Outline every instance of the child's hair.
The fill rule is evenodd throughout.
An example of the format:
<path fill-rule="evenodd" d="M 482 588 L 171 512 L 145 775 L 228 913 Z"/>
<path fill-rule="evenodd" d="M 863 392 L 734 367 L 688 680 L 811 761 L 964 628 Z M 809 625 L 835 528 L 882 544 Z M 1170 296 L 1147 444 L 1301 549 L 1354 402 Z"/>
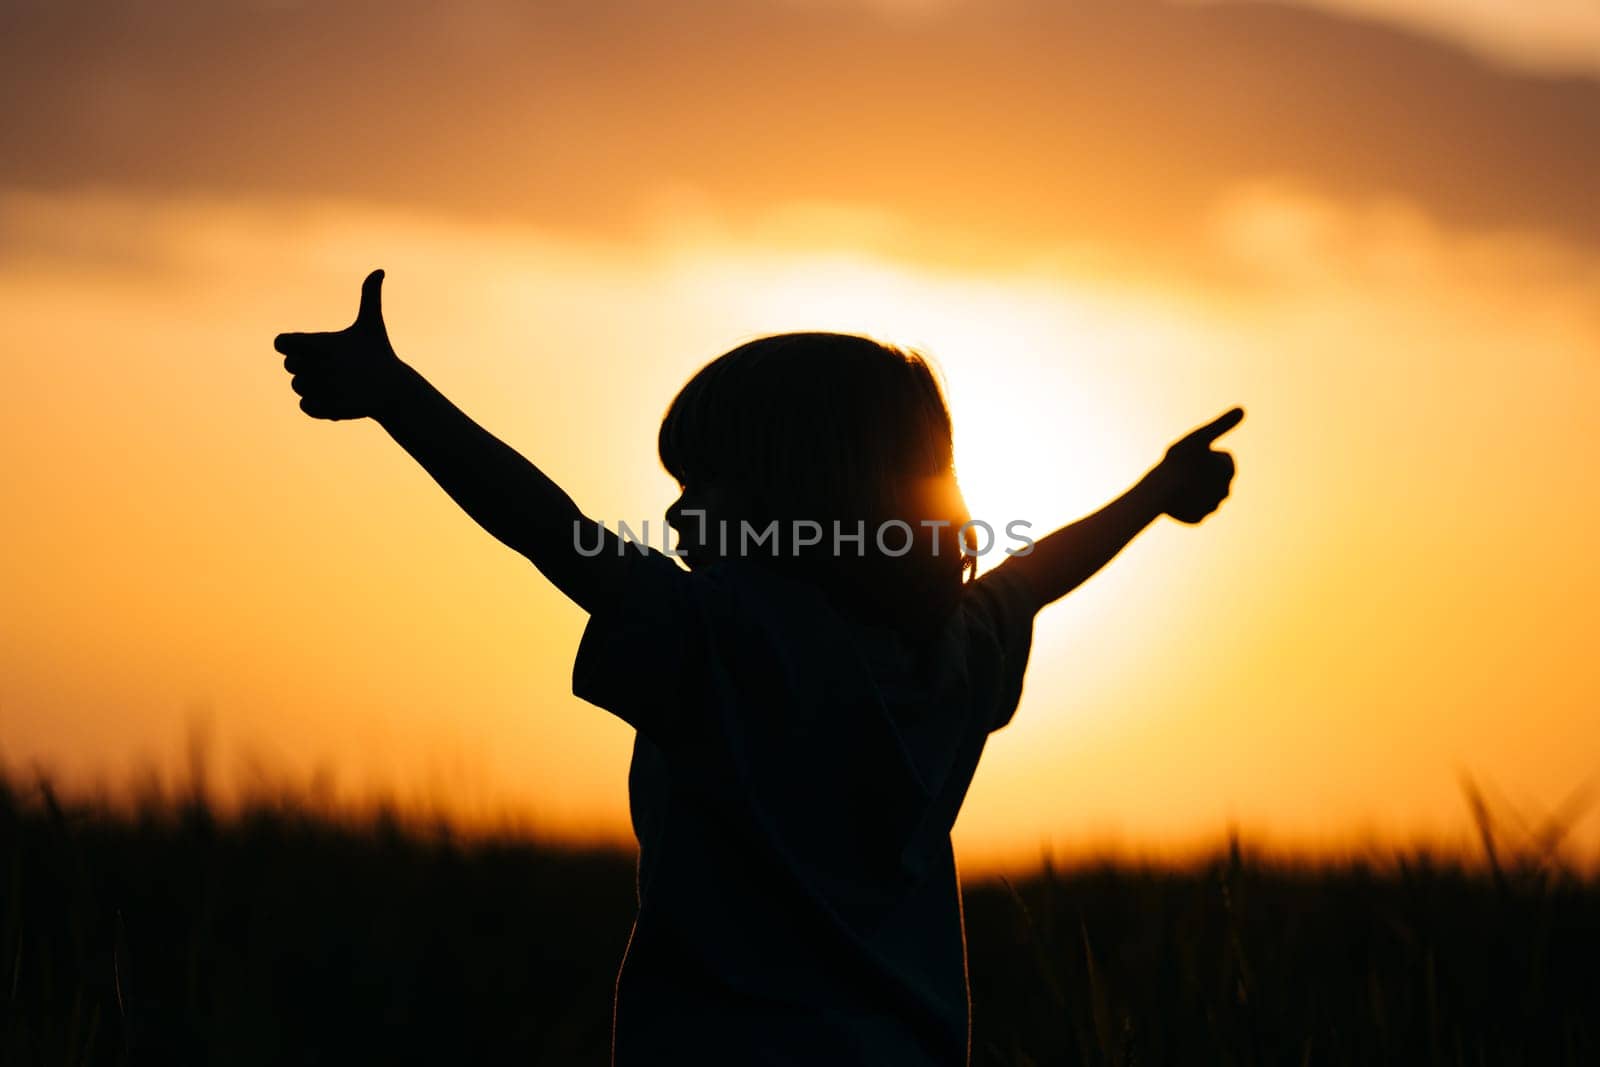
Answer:
<path fill-rule="evenodd" d="M 769 335 L 737 346 L 702 368 L 679 392 L 664 417 L 658 438 L 661 464 L 682 485 L 715 486 L 734 504 L 729 523 L 747 522 L 758 531 L 777 521 L 778 544 L 747 550 L 749 557 L 817 584 L 844 610 L 869 622 L 888 625 L 914 638 L 930 632 L 956 603 L 963 579 L 975 572 L 976 561 L 959 534 L 970 517 L 956 481 L 950 414 L 934 372 L 920 352 L 856 335 L 820 332 Z M 804 547 L 791 537 L 795 520 L 812 520 L 823 528 L 820 544 Z M 862 542 L 834 538 L 835 522 L 846 536 L 864 530 Z"/>

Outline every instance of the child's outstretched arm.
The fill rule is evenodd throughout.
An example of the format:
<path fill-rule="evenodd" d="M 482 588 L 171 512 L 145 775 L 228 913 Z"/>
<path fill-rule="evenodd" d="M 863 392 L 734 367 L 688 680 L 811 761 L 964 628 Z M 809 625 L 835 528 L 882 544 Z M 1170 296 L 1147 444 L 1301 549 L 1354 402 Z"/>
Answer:
<path fill-rule="evenodd" d="M 1210 423 L 1195 430 L 1171 445 L 1162 461 L 1122 495 L 1094 513 L 1040 539 L 1026 555 L 1015 555 L 995 568 L 1022 574 L 1041 608 L 1071 591 L 1115 557 L 1121 549 L 1163 513 L 1187 524 L 1197 524 L 1218 507 L 1227 494 L 1236 468 L 1231 453 L 1210 448 L 1217 438 L 1240 422 L 1244 409 L 1235 407 Z"/>
<path fill-rule="evenodd" d="M 315 418 L 338 420 L 370 417 L 379 423 L 477 523 L 499 540 L 527 557 L 562 592 L 590 612 L 614 598 L 626 563 L 612 532 L 603 532 L 603 550 L 588 556 L 579 552 L 575 523 L 584 525 L 583 544 L 592 552 L 594 526 L 564 491 L 521 455 L 477 424 L 394 353 L 381 317 L 381 270 L 372 272 L 363 283 L 359 313 L 353 326 L 338 332 L 281 334 L 274 340 L 304 412 Z"/>

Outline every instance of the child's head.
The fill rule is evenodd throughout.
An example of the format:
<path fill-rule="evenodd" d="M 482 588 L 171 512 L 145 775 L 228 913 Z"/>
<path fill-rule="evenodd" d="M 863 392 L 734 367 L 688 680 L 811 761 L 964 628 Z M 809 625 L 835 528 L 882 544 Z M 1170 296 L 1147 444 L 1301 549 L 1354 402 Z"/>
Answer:
<path fill-rule="evenodd" d="M 724 555 L 745 555 L 819 584 L 843 606 L 876 621 L 911 630 L 942 617 L 976 560 L 962 552 L 956 533 L 969 517 L 955 478 L 950 416 L 937 381 L 924 357 L 914 351 L 853 335 L 813 332 L 768 336 L 740 345 L 702 368 L 682 389 L 665 414 L 659 437 L 660 461 L 685 491 L 669 514 L 693 566 Z M 683 512 L 704 510 L 706 526 Z M 775 539 L 756 541 L 776 523 Z"/>

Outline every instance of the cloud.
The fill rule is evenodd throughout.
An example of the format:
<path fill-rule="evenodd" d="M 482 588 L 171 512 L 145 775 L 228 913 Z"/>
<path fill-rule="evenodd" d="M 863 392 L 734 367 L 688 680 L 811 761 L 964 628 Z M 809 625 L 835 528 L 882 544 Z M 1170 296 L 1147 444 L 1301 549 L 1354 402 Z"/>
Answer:
<path fill-rule="evenodd" d="M 909 20 L 874 4 L 599 1 L 580 5 L 390 5 L 379 19 L 360 5 L 233 8 L 187 3 L 140 7 L 12 6 L 0 47 L 0 89 L 14 102 L 0 153 L 0 186 L 50 190 L 108 186 L 146 192 L 339 199 L 520 222 L 591 238 L 628 241 L 660 224 L 661 204 L 698 198 L 738 227 L 784 203 L 845 204 L 854 212 L 893 214 L 908 251 L 972 267 L 1072 244 L 1135 244 L 1156 253 L 1200 255 L 1208 206 L 1242 181 L 1288 181 L 1340 201 L 1395 197 L 1453 228 L 1492 231 L 1534 230 L 1599 247 L 1600 81 L 1499 68 L 1464 50 L 1406 30 L 1284 5 L 1170 6 L 1143 0 L 932 5 Z"/>
<path fill-rule="evenodd" d="M 1600 72 L 1600 6 L 1589 0 L 1479 0 L 1466 4 L 1456 0 L 1264 0 L 1268 2 L 1298 3 L 1335 12 L 1359 15 L 1421 30 L 1464 45 L 1487 56 L 1532 70 L 1550 70 L 1592 74 Z"/>

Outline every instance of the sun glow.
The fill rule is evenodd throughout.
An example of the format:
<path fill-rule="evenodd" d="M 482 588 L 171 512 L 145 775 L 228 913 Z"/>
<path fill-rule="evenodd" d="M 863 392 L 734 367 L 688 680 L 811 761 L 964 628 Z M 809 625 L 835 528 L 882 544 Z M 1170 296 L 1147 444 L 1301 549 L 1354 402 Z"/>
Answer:
<path fill-rule="evenodd" d="M 1142 432 L 1161 405 L 1149 405 L 1152 365 L 1179 348 L 1183 325 L 1089 290 L 1075 291 L 1070 281 L 1046 276 L 974 279 L 916 272 L 858 256 L 804 256 L 755 264 L 742 260 L 682 266 L 680 277 L 695 289 L 722 294 L 728 315 L 751 335 L 809 329 L 857 333 L 916 349 L 930 359 L 943 383 L 953 418 L 958 473 L 971 514 L 1001 529 L 1014 518 L 1029 521 L 1036 530 L 1065 521 L 1139 475 L 1159 457 L 1160 437 Z"/>
<path fill-rule="evenodd" d="M 718 342 L 725 348 L 755 336 L 794 330 L 856 332 L 919 350 L 935 365 L 952 412 L 958 473 L 969 512 L 994 530 L 993 549 L 980 560 L 980 574 L 1003 561 L 1005 548 L 1020 546 L 1007 525 L 1021 520 L 1025 535 L 1036 539 L 1108 503 L 1158 461 L 1170 439 L 1226 407 L 1219 393 L 1214 413 L 1207 396 L 1230 387 L 1215 371 L 1223 344 L 1211 327 L 1180 303 L 1048 271 L 976 278 L 911 270 L 888 261 L 848 255 L 747 256 L 730 249 L 706 250 L 675 265 L 674 286 L 692 304 L 715 296 L 717 313 L 732 329 Z M 1182 620 L 1191 608 L 1175 606 L 1163 588 L 1175 570 L 1194 564 L 1168 543 L 1139 546 L 1140 567 L 1110 566 L 1071 598 L 1071 609 L 1045 612 L 1036 624 L 1036 652 L 1026 699 L 1036 713 L 1019 716 L 1001 744 L 1024 773 L 1055 774 L 1028 754 L 1069 750 L 1084 732 L 1118 730 L 1117 720 L 1105 716 L 1162 641 L 1140 631 L 1151 616 Z M 981 839 L 1015 848 L 1015 837 L 977 816 L 970 821 Z"/>

